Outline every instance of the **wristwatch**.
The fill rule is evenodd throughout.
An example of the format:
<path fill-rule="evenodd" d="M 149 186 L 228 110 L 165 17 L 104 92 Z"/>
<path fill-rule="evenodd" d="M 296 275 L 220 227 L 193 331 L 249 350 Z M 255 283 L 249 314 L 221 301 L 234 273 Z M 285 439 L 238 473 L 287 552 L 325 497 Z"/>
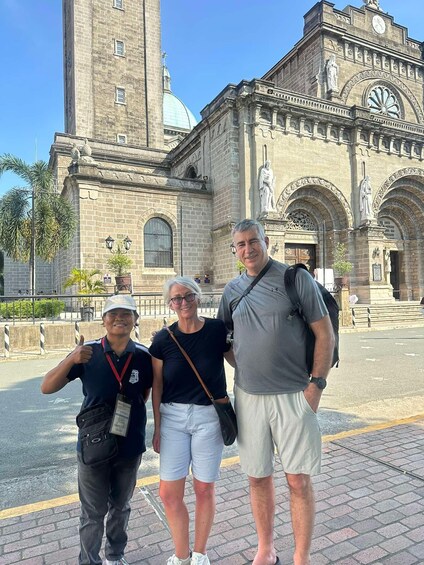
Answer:
<path fill-rule="evenodd" d="M 327 382 L 325 378 L 321 377 L 311 377 L 310 380 L 311 383 L 315 384 L 318 388 L 318 389 L 323 390 L 326 388 L 327 384 Z"/>

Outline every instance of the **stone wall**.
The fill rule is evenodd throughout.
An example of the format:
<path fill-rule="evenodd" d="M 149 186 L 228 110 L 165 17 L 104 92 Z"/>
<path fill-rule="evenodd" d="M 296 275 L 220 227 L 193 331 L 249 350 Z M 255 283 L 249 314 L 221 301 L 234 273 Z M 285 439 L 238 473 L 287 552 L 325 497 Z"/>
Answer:
<path fill-rule="evenodd" d="M 10 343 L 10 352 L 11 356 L 21 352 L 40 352 L 40 324 L 34 325 L 10 325 L 9 329 Z M 72 350 L 75 346 L 75 325 L 71 323 L 59 323 L 49 324 L 44 324 L 45 346 L 45 351 L 48 353 L 56 350 Z M 163 318 L 161 317 L 156 319 L 152 318 L 146 319 L 142 319 L 140 325 L 140 341 L 149 347 L 152 332 L 161 329 L 163 322 Z M 86 341 L 99 338 L 106 334 L 101 322 L 79 322 L 79 334 L 83 336 Z M 0 357 L 4 357 L 4 325 L 0 325 Z M 168 324 L 172 323 L 177 318 L 168 318 Z M 132 331 L 131 338 L 135 340 L 135 331 Z"/>
<path fill-rule="evenodd" d="M 10 257 L 4 256 L 4 295 L 7 296 L 21 294 L 26 294 L 30 293 L 31 285 L 31 277 L 30 268 L 28 263 L 15 262 Z M 36 294 L 41 292 L 47 294 L 51 293 L 58 290 L 55 285 L 53 274 L 52 264 L 36 258 L 35 279 L 35 290 Z"/>

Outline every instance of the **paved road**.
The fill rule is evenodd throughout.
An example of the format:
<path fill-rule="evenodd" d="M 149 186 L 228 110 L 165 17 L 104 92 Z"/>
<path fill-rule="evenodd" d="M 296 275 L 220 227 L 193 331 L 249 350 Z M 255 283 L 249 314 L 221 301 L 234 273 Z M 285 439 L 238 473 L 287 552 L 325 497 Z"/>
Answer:
<path fill-rule="evenodd" d="M 0 437 L 0 509 L 8 508 L 75 493 L 76 489 L 75 444 L 76 433 L 75 418 L 81 403 L 80 382 L 70 383 L 57 394 L 46 396 L 38 392 L 43 373 L 58 362 L 62 355 L 44 359 L 12 360 L 0 362 L 0 409 L 2 416 L 2 433 Z M 332 370 L 328 386 L 322 399 L 319 416 L 323 434 L 331 434 L 380 422 L 406 417 L 424 412 L 424 327 L 342 334 L 340 347 L 342 360 L 339 368 Z M 139 477 L 158 474 L 158 458 L 149 447 Z M 153 419 L 149 402 L 147 439 L 151 439 Z M 236 455 L 236 446 L 225 449 L 225 457 Z M 232 385 L 232 370 L 228 369 L 230 389 Z"/>

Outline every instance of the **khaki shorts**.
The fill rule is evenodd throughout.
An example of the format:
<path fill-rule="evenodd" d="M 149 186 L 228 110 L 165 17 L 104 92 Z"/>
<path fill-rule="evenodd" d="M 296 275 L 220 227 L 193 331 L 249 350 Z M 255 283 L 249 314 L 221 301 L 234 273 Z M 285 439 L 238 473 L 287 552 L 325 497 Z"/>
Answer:
<path fill-rule="evenodd" d="M 246 393 L 239 387 L 235 387 L 235 407 L 238 424 L 238 443 L 241 466 L 244 472 L 250 477 L 261 478 L 272 475 L 274 468 L 275 449 L 280 458 L 285 473 L 313 475 L 318 474 L 321 468 L 321 433 L 316 415 L 305 398 L 303 391 L 286 394 L 269 394 L 259 395 Z"/>

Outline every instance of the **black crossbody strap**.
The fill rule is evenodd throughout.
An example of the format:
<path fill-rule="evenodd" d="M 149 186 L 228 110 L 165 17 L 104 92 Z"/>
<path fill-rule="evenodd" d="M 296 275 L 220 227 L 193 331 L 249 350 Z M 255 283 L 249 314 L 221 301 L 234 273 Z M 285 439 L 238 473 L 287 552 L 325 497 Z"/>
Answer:
<path fill-rule="evenodd" d="M 188 354 L 179 342 L 172 331 L 168 327 L 164 328 L 167 330 L 170 336 L 174 341 L 189 364 L 204 390 L 209 399 L 213 402 L 214 398 L 201 377 L 194 364 Z"/>
<path fill-rule="evenodd" d="M 246 297 L 252 290 L 261 279 L 264 276 L 271 266 L 273 259 L 270 257 L 267 263 L 264 267 L 251 283 L 245 290 L 242 294 L 232 310 L 232 314 L 234 312 L 240 303 L 242 299 Z"/>

